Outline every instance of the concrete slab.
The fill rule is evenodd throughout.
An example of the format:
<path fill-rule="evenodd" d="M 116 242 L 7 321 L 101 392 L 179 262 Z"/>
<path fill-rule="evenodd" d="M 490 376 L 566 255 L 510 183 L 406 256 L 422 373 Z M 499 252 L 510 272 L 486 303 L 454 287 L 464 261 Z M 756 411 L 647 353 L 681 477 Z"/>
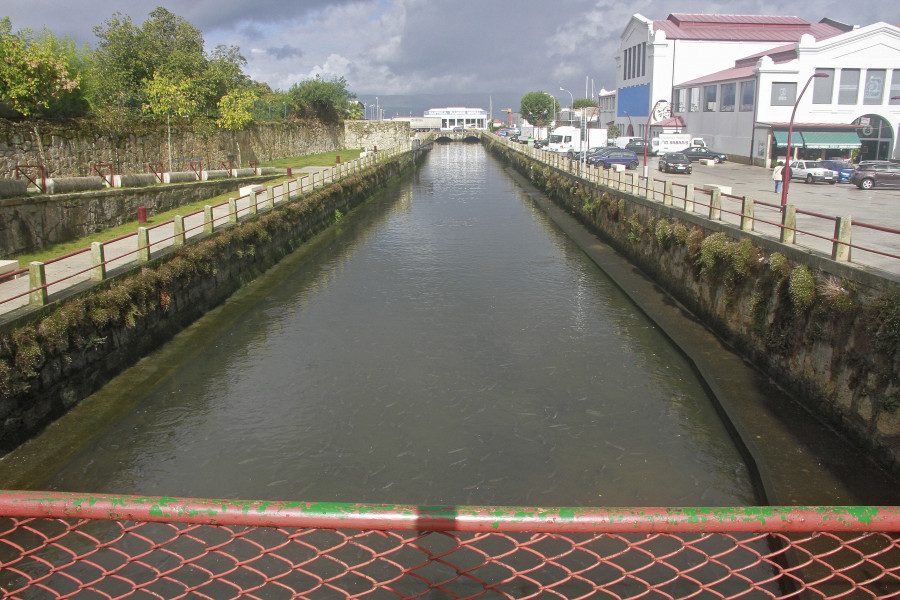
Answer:
<path fill-rule="evenodd" d="M 17 260 L 0 260 L 0 275 L 19 269 L 19 264 Z"/>

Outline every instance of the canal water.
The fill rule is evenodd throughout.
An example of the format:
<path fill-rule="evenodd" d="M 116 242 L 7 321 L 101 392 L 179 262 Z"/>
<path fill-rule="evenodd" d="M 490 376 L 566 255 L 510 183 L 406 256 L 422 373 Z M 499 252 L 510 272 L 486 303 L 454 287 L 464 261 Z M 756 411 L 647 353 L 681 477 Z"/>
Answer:
<path fill-rule="evenodd" d="M 99 394 L 133 408 L 87 436 L 70 461 L 41 474 L 31 487 L 54 490 L 210 497 L 382 503 L 599 506 L 654 505 L 750 505 L 758 503 L 746 466 L 689 363 L 580 250 L 535 205 L 513 177 L 479 145 L 454 144 L 434 147 L 417 173 L 341 219 L 338 228 L 280 264 Z"/>

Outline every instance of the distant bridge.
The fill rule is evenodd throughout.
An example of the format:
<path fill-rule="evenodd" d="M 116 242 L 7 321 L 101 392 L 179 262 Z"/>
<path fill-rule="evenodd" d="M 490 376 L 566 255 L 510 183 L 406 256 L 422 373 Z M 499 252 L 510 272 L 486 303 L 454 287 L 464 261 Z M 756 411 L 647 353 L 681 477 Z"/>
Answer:
<path fill-rule="evenodd" d="M 463 129 L 461 130 L 441 130 L 432 132 L 434 136 L 434 140 L 438 142 L 456 141 L 471 142 L 480 142 L 483 130 L 477 129 Z"/>

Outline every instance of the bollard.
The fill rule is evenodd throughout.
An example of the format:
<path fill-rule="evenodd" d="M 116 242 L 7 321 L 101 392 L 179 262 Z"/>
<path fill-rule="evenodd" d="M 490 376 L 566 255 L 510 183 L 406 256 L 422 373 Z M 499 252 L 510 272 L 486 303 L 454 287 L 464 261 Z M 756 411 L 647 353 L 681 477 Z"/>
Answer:
<path fill-rule="evenodd" d="M 336 163 L 339 164 L 341 163 L 340 156 L 341 155 L 336 155 Z"/>
<path fill-rule="evenodd" d="M 287 177 L 292 177 L 293 174 L 292 169 L 293 168 L 289 167 L 287 169 Z"/>
<path fill-rule="evenodd" d="M 137 209 L 138 223 L 147 223 L 147 218 L 146 207 L 140 205 Z"/>

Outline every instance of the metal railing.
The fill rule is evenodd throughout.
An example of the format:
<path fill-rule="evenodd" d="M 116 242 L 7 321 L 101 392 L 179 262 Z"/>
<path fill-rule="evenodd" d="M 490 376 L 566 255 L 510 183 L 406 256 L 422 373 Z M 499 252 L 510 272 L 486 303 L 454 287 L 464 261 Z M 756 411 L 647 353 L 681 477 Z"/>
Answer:
<path fill-rule="evenodd" d="M 27 267 L 4 273 L 0 278 L 0 285 L 26 273 L 30 276 L 28 288 L 16 293 L 4 294 L 0 301 L 0 312 L 11 310 L 17 301 L 39 306 L 47 303 L 50 291 L 58 291 L 86 279 L 102 280 L 110 268 L 135 262 L 139 265 L 150 260 L 153 253 L 173 245 L 178 246 L 203 233 L 210 233 L 224 224 L 235 223 L 243 218 L 272 209 L 277 205 L 307 194 L 317 187 L 329 184 L 366 169 L 405 150 L 399 147 L 380 151 L 345 163 L 339 163 L 322 171 L 288 180 L 261 191 L 231 199 L 149 227 L 139 227 L 137 231 L 104 242 L 70 252 L 43 262 L 33 262 Z M 47 266 L 63 266 L 68 261 L 78 261 L 79 267 L 68 267 L 65 274 L 47 278 Z M 162 229 L 172 230 L 172 234 L 164 233 L 151 240 L 150 232 Z M 106 249 L 117 243 L 120 249 L 113 254 Z M 91 254 L 90 264 L 85 264 L 84 254 Z M 186 221 L 194 223 L 185 226 Z"/>
<path fill-rule="evenodd" d="M 451 507 L 217 500 L 35 492 L 0 492 L 0 598 L 406 598 L 429 597 L 471 598 L 748 599 L 753 598 L 884 599 L 900 597 L 900 507 L 597 508 Z"/>
<path fill-rule="evenodd" d="M 618 171 L 585 164 L 545 150 L 531 148 L 492 134 L 491 140 L 530 157 L 534 160 L 583 179 L 587 182 L 636 195 L 679 208 L 689 213 L 701 215 L 711 220 L 731 223 L 745 230 L 770 235 L 784 243 L 795 244 L 798 236 L 803 236 L 820 249 L 829 253 L 834 260 L 851 262 L 851 250 L 900 261 L 900 230 L 866 222 L 851 221 L 849 217 L 833 216 L 798 209 L 792 205 L 782 208 L 780 204 L 765 203 L 748 196 L 739 196 L 721 192 L 720 186 L 710 185 L 702 188 L 689 184 L 679 184 L 671 180 L 641 177 L 636 171 Z M 854 231 L 860 238 L 865 234 L 867 242 L 852 241 Z M 884 234 L 891 237 L 876 238 L 875 234 Z"/>

